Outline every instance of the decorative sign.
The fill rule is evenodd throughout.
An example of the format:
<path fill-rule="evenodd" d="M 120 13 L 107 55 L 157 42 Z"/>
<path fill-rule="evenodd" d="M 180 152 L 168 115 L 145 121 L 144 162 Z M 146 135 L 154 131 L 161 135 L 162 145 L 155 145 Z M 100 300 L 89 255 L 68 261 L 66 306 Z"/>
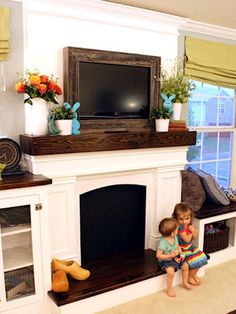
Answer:
<path fill-rule="evenodd" d="M 21 160 L 21 150 L 19 145 L 13 140 L 9 138 L 0 138 L 0 163 L 6 165 L 5 169 L 4 169 L 2 174 L 5 175 L 24 173 L 21 171 L 19 164 Z"/>

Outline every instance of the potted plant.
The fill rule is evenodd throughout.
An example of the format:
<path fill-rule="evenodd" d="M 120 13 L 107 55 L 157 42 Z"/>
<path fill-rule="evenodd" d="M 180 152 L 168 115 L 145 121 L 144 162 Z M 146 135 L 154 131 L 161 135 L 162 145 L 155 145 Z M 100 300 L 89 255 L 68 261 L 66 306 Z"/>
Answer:
<path fill-rule="evenodd" d="M 192 91 L 196 88 L 196 86 L 193 81 L 192 81 L 186 76 L 185 76 L 183 71 L 179 66 L 175 66 L 169 75 L 167 72 L 163 72 L 161 75 L 160 85 L 160 89 L 161 93 L 165 95 L 169 98 L 173 95 L 173 120 L 179 120 L 180 118 L 182 104 L 183 104 L 187 103 Z"/>
<path fill-rule="evenodd" d="M 173 112 L 172 111 L 170 108 L 163 105 L 160 106 L 156 106 L 152 108 L 151 117 L 156 120 L 155 121 L 156 131 L 161 132 L 167 132 L 169 127 L 169 122 L 172 117 Z"/>
<path fill-rule="evenodd" d="M 60 135 L 68 135 L 72 134 L 72 119 L 76 117 L 76 113 L 74 112 L 72 107 L 59 106 L 55 106 L 57 107 L 52 108 L 49 115 L 48 121 L 50 133 L 54 134 L 54 135 L 60 132 Z"/>

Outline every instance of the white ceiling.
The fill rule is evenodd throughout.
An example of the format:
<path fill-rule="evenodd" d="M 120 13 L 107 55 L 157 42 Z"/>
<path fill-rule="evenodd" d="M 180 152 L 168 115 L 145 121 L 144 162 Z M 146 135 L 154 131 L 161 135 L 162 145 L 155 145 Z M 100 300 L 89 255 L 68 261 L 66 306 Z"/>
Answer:
<path fill-rule="evenodd" d="M 236 29 L 236 0 L 174 0 L 104 0 L 104 1 L 117 3 L 135 7 L 166 13 L 174 15 L 191 19 L 191 20 L 233 29 Z"/>

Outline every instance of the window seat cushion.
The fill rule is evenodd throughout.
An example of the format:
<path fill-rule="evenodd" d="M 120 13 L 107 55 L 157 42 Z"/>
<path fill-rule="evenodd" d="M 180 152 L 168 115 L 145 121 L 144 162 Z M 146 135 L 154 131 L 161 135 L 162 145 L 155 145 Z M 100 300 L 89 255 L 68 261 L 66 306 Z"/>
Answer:
<path fill-rule="evenodd" d="M 198 175 L 194 172 L 186 170 L 181 170 L 182 180 L 181 201 L 192 207 L 194 211 L 198 211 L 202 206 L 206 199 L 206 194 L 200 179 Z"/>
<path fill-rule="evenodd" d="M 220 205 L 228 205 L 230 204 L 230 200 L 229 199 L 226 195 L 221 189 L 221 188 L 212 175 L 209 174 L 199 169 L 196 173 L 197 173 L 200 178 L 205 190 L 207 197 L 207 199 L 211 202 L 213 202 Z"/>

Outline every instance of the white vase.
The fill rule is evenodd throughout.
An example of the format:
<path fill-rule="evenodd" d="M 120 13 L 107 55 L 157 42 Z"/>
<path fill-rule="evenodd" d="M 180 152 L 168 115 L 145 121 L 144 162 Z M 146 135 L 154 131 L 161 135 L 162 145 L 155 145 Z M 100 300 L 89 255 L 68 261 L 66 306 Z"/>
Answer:
<path fill-rule="evenodd" d="M 180 120 L 181 113 L 182 103 L 173 103 L 173 120 Z"/>
<path fill-rule="evenodd" d="M 159 132 L 168 132 L 169 126 L 169 119 L 156 119 L 155 121 L 156 131 Z"/>
<path fill-rule="evenodd" d="M 33 98 L 32 101 L 32 105 L 27 105 L 26 116 L 27 133 L 37 136 L 47 135 L 48 133 L 48 117 L 49 113 L 48 106 L 48 102 L 41 98 Z"/>
<path fill-rule="evenodd" d="M 72 120 L 55 120 L 55 124 L 56 128 L 60 131 L 60 135 L 71 135 L 72 133 Z"/>

